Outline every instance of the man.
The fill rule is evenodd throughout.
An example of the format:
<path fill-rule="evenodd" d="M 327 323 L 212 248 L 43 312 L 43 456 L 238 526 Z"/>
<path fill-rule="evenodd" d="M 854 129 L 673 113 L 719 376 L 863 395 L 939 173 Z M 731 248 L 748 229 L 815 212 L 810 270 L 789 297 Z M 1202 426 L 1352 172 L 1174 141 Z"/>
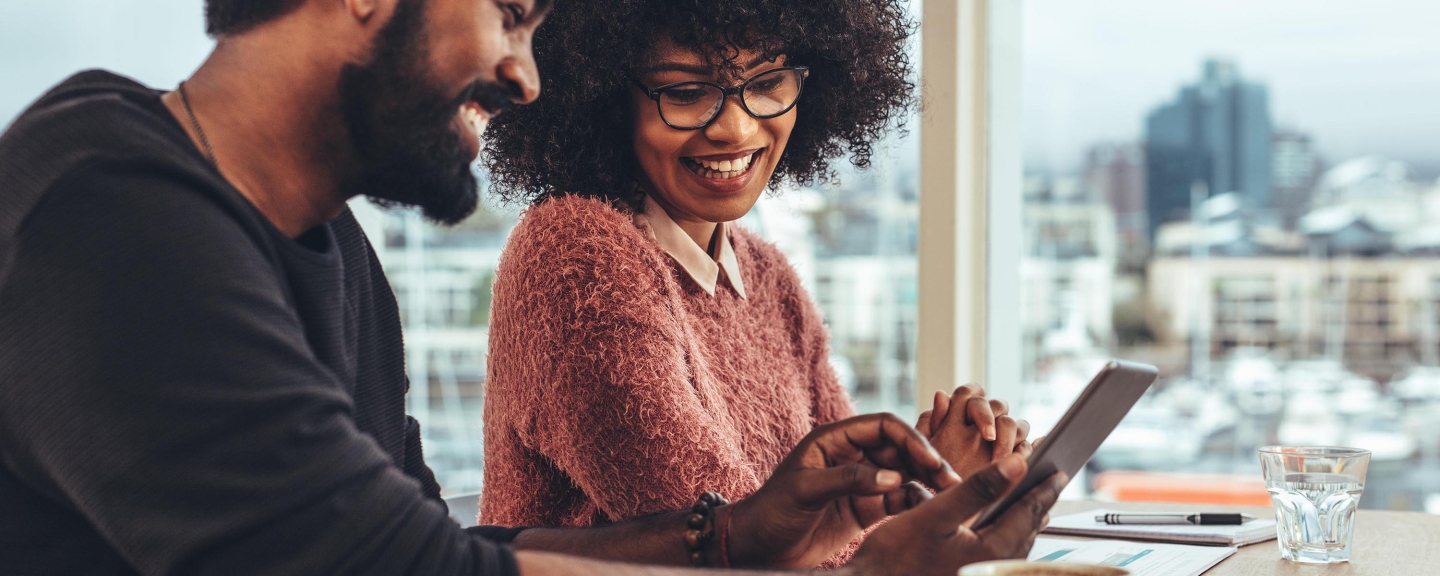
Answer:
<path fill-rule="evenodd" d="M 460 529 L 447 517 L 434 480 L 421 458 L 418 429 L 402 412 L 405 387 L 396 306 L 367 242 L 344 206 L 354 194 L 421 208 L 433 220 L 453 224 L 474 210 L 477 191 L 468 168 L 487 120 L 510 104 L 534 101 L 540 85 L 528 45 L 547 8 L 547 0 L 209 0 L 206 24 L 219 41 L 213 54 L 177 91 L 162 94 L 103 71 L 81 73 L 48 92 L 0 137 L 0 524 L 0 574 L 681 574 L 685 570 L 605 562 L 684 565 L 695 555 L 709 563 L 761 568 L 791 567 L 797 558 L 824 557 L 887 515 L 911 509 L 875 531 L 847 570 L 859 574 L 951 574 L 964 562 L 1024 555 L 1064 478 L 1034 491 L 998 524 L 975 533 L 959 526 L 1023 475 L 1025 463 L 1015 456 L 957 486 L 959 480 L 917 432 L 890 416 L 867 416 L 823 427 L 802 441 L 761 490 L 742 503 L 714 508 L 704 526 L 724 536 L 687 544 L 686 510 L 594 530 Z M 943 492 L 930 499 L 909 480 L 922 481 Z"/>

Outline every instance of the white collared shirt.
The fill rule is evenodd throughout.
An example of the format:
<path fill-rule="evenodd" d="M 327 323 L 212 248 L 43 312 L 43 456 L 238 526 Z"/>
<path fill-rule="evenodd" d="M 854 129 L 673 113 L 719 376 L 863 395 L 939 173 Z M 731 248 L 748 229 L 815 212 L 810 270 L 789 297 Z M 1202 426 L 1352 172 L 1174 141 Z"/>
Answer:
<path fill-rule="evenodd" d="M 704 250 L 685 232 L 653 198 L 646 194 L 643 213 L 634 215 L 638 225 L 643 223 L 665 252 L 677 261 L 693 280 L 710 295 L 714 296 L 722 271 L 736 293 L 743 299 L 747 299 L 741 274 L 728 229 L 730 223 L 718 223 L 715 230 L 718 253 L 713 255 Z"/>

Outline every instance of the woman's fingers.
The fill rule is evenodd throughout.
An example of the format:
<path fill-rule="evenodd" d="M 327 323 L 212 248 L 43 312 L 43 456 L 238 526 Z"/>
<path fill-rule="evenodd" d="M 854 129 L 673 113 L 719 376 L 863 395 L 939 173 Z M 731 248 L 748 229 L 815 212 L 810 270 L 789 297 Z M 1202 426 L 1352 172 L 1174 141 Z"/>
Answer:
<path fill-rule="evenodd" d="M 1018 434 L 1019 422 L 1015 419 L 1007 415 L 1003 415 L 996 418 L 997 437 L 993 446 L 992 461 L 997 461 L 1013 452 L 1018 441 L 1022 439 Z"/>
<path fill-rule="evenodd" d="M 1009 407 L 1007 401 L 1000 399 L 989 399 L 989 402 L 992 413 L 997 417 L 1009 414 Z"/>
<path fill-rule="evenodd" d="M 983 386 L 973 383 L 958 387 L 951 396 L 950 401 L 951 407 L 963 406 L 964 410 L 965 422 L 975 424 L 981 432 L 983 438 L 988 441 L 994 441 L 996 437 L 995 416 L 986 398 Z"/>
<path fill-rule="evenodd" d="M 920 414 L 915 427 L 920 433 L 929 437 L 933 437 L 934 433 L 931 427 L 931 421 L 933 410 L 926 410 Z"/>
<path fill-rule="evenodd" d="M 984 439 L 993 442 L 997 441 L 998 435 L 996 414 L 991 410 L 990 402 L 982 396 L 972 396 L 965 403 L 968 420 L 974 423 L 980 430 Z"/>
<path fill-rule="evenodd" d="M 920 430 L 928 436 L 933 436 L 938 430 L 941 424 L 945 421 L 952 399 L 942 391 L 937 390 L 933 400 L 933 404 L 930 430 Z"/>

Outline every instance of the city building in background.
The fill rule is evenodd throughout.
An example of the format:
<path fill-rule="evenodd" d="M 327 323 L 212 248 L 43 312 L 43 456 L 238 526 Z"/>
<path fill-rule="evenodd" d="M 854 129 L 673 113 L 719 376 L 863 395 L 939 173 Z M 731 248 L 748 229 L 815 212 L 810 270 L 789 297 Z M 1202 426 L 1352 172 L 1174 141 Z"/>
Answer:
<path fill-rule="evenodd" d="M 1440 267 L 1440 181 L 1403 162 L 1371 154 L 1326 164 L 1317 138 L 1301 130 L 1272 127 L 1268 86 L 1242 78 L 1234 61 L 1208 59 L 1199 80 L 1181 87 L 1173 100 L 1137 115 L 1144 144 L 1100 142 L 1085 147 L 1074 170 L 1031 169 L 1026 174 L 1022 274 L 1025 381 L 1017 412 L 1043 430 L 1059 416 L 1096 367 L 1110 357 L 1131 358 L 1160 366 L 1162 377 L 1089 463 L 1084 483 L 1093 489 L 1119 477 L 1105 472 L 1156 471 L 1253 475 L 1256 446 L 1281 443 L 1360 446 L 1373 451 L 1372 472 L 1362 506 L 1422 510 L 1440 500 Z M 1226 496 L 1205 493 L 1205 482 L 1190 482 L 1196 501 Z"/>
<path fill-rule="evenodd" d="M 1272 128 L 1270 118 L 1268 89 L 1262 84 L 1244 81 L 1234 61 L 1211 59 L 1204 62 L 1202 77 L 1194 84 L 1182 87 L 1173 101 L 1153 109 L 1145 119 L 1145 139 L 1148 211 L 1151 236 L 1162 223 L 1184 218 L 1190 208 L 1192 184 L 1203 181 L 1211 193 L 1240 192 L 1254 207 L 1269 208 L 1271 201 L 1271 162 Z"/>
<path fill-rule="evenodd" d="M 1310 207 L 1311 194 L 1325 166 L 1309 134 L 1292 130 L 1276 130 L 1272 138 L 1272 195 L 1275 214 L 1285 227 L 1294 227 L 1300 218 Z"/>
<path fill-rule="evenodd" d="M 1114 216 L 1118 248 L 1117 258 L 1122 267 L 1132 270 L 1143 267 L 1150 245 L 1148 204 L 1147 200 L 1145 147 L 1134 143 L 1117 144 L 1108 143 L 1094 146 L 1087 151 L 1081 171 L 1085 188 L 1109 206 Z"/>

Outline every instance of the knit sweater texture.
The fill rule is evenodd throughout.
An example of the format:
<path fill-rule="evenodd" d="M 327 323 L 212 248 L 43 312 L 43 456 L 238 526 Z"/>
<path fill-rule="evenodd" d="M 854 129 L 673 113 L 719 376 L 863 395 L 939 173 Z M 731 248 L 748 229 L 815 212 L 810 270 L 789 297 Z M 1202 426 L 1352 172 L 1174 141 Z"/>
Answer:
<path fill-rule="evenodd" d="M 659 245 L 642 221 L 599 200 L 570 196 L 549 199 L 528 209 L 517 225 L 500 260 L 494 285 L 485 409 L 485 489 L 481 501 L 481 522 L 503 525 L 588 527 L 690 506 L 701 492 L 715 491 L 735 501 L 753 493 L 794 446 L 817 425 L 851 416 L 854 410 L 828 363 L 828 338 L 818 310 L 802 288 L 798 277 L 776 247 L 736 225 L 731 236 L 748 297 L 743 299 L 724 281 L 711 297 Z"/>

